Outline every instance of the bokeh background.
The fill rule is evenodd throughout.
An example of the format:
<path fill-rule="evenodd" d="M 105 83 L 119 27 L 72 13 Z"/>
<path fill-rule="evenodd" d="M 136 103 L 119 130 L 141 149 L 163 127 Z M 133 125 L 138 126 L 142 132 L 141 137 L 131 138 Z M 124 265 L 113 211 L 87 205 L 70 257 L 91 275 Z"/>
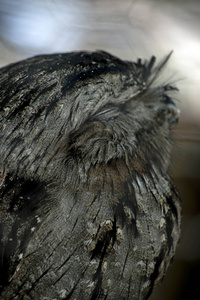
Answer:
<path fill-rule="evenodd" d="M 43 0 L 0 0 L 0 66 L 38 54 L 45 53 L 66 52 L 80 50 L 91 50 L 102 49 L 110 52 L 124 59 L 134 60 L 139 57 L 148 58 L 153 54 L 159 59 L 174 49 L 173 55 L 165 72 L 165 78 L 175 83 L 180 90 L 176 96 L 177 104 L 181 111 L 180 122 L 174 130 L 174 137 L 176 141 L 173 153 L 173 160 L 171 171 L 181 196 L 183 204 L 182 235 L 173 264 L 169 269 L 164 281 L 154 291 L 149 300 L 173 300 L 200 299 L 200 160 L 200 0 L 177 0 L 171 1 L 151 0 Z"/>

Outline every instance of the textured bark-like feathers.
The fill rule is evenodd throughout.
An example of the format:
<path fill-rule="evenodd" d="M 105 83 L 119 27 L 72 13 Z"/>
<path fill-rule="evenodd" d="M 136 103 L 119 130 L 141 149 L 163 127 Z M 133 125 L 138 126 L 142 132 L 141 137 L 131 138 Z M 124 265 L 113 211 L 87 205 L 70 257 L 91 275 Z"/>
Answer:
<path fill-rule="evenodd" d="M 180 235 L 180 199 L 168 173 L 171 148 L 171 126 L 178 121 L 179 112 L 172 98 L 176 88 L 170 85 L 157 85 L 156 80 L 169 58 L 170 54 L 155 68 L 155 56 L 148 61 L 127 62 L 102 51 L 95 52 L 78 52 L 37 56 L 5 67 L 0 70 L 0 177 L 0 291 L 2 299 L 84 299 L 108 299 L 148 299 L 156 282 L 163 277 L 172 258 Z"/>

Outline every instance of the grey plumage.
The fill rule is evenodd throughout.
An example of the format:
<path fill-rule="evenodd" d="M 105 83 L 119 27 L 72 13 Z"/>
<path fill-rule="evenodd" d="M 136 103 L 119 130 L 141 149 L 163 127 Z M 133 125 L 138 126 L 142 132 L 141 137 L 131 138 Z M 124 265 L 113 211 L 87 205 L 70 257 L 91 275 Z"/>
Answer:
<path fill-rule="evenodd" d="M 151 293 L 154 285 L 163 277 L 172 258 L 180 235 L 180 199 L 168 173 L 171 148 L 171 125 L 177 122 L 179 113 L 172 99 L 175 88 L 169 85 L 156 85 L 156 80 L 170 56 L 154 68 L 155 57 L 147 61 L 127 62 L 102 51 L 96 51 L 37 56 L 8 66 L 0 70 L 0 160 L 1 172 L 0 183 L 1 209 L 0 214 L 1 246 L 0 255 L 1 259 L 0 288 L 2 299 L 91 299 L 147 299 Z"/>

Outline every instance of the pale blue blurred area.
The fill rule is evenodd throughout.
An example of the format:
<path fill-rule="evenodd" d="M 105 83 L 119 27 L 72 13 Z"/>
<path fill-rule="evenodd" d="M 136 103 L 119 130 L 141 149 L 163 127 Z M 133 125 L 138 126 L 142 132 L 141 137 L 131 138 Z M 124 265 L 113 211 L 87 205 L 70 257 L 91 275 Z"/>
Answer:
<path fill-rule="evenodd" d="M 182 237 L 173 266 L 169 271 L 165 280 L 153 294 L 150 300 L 175 300 L 200 299 L 197 282 L 200 282 L 200 239 L 199 235 L 200 217 L 200 29 L 200 1 L 178 0 L 173 1 L 149 0 L 0 0 L 0 66 L 41 53 L 69 52 L 69 51 L 102 49 L 110 52 L 124 59 L 134 60 L 138 57 L 149 58 L 153 53 L 159 59 L 174 49 L 174 52 L 165 73 L 166 77 L 161 79 L 175 81 L 181 92 L 177 96 L 177 103 L 181 110 L 181 117 L 180 122 L 175 132 L 179 147 L 175 152 L 175 165 L 173 172 L 183 200 L 183 224 Z M 191 283 L 192 274 L 197 274 Z"/>
<path fill-rule="evenodd" d="M 123 54 L 124 57 L 130 59 L 138 55 L 145 56 L 153 53 L 159 56 L 173 49 L 175 53 L 179 51 L 179 55 L 195 54 L 200 48 L 199 33 L 197 29 L 198 18 L 192 19 L 194 16 L 194 11 L 197 15 L 198 11 L 192 1 L 177 1 L 173 2 L 169 1 L 102 0 L 11 0 L 0 0 L 0 35 L 4 42 L 7 41 L 7 48 L 12 54 L 16 50 L 22 56 L 38 53 L 62 51 L 68 51 L 80 49 L 88 49 L 93 50 L 97 48 L 101 48 L 116 52 L 118 55 Z M 1 56 L 1 65 L 3 60 Z"/>
<path fill-rule="evenodd" d="M 85 9 L 80 1 L 47 1 L 31 0 L 27 1 L 23 0 L 0 0 L 1 26 L 1 35 L 10 45 L 19 49 L 22 55 L 36 53 L 60 51 L 74 49 L 81 41 L 80 33 L 78 35 L 78 30 L 79 24 L 83 18 L 83 14 L 82 9 Z M 86 7 L 90 7 L 89 3 Z"/>

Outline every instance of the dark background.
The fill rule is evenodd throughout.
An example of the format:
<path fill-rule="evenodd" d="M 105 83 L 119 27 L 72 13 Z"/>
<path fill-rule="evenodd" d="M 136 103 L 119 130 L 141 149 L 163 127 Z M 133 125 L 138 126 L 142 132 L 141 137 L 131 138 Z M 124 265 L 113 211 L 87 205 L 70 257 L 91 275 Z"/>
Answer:
<path fill-rule="evenodd" d="M 162 80 L 169 80 L 176 83 L 180 90 L 176 100 L 181 112 L 180 122 L 174 130 L 174 137 L 176 141 L 173 153 L 171 172 L 180 193 L 183 203 L 182 236 L 173 264 L 169 269 L 164 281 L 154 291 L 150 300 L 171 300 L 200 299 L 200 215 L 200 67 L 200 1 L 178 0 L 173 1 L 97 0 L 9 0 L 0 0 L 0 66 L 37 54 L 45 53 L 66 52 L 77 50 L 92 50 L 101 49 L 106 50 L 124 59 L 134 60 L 138 57 L 148 58 L 153 54 L 160 59 L 170 51 L 175 50 Z"/>

